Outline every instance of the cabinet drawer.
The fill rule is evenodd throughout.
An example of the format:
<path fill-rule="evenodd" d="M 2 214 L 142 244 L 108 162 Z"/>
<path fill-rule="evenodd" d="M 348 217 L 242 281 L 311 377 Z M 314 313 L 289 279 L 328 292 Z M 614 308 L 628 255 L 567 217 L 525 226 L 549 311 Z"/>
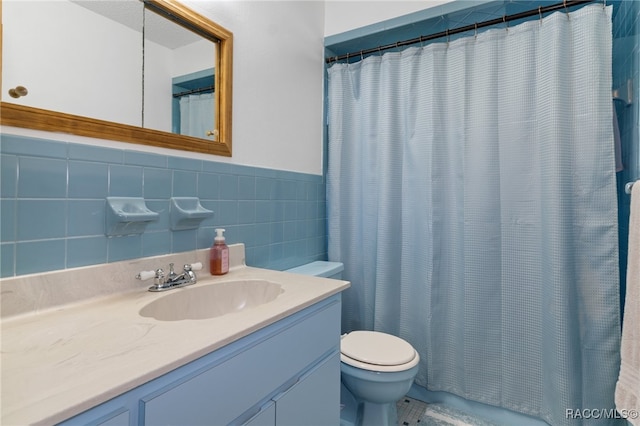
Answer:
<path fill-rule="evenodd" d="M 257 405 L 276 390 L 292 380 L 308 366 L 339 345 L 340 321 L 340 303 L 336 302 L 326 306 L 321 310 L 312 313 L 285 327 L 279 332 L 244 347 L 228 358 L 184 382 L 174 384 L 141 400 L 140 407 L 141 420 L 148 425 L 171 424 L 182 425 L 186 424 L 193 425 L 229 424 L 249 409 Z"/>
<path fill-rule="evenodd" d="M 97 426 L 116 426 L 129 425 L 129 418 L 130 414 L 129 411 L 124 411 L 110 418 L 100 422 Z"/>

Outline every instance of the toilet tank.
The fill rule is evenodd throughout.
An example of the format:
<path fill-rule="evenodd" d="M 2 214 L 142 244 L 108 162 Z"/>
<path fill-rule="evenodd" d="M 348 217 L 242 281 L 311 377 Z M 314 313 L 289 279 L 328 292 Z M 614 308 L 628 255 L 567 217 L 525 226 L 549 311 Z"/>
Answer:
<path fill-rule="evenodd" d="M 335 279 L 342 279 L 342 273 L 344 266 L 342 262 L 319 261 L 316 261 L 286 270 L 286 272 L 296 273 L 305 275 L 330 278 Z"/>

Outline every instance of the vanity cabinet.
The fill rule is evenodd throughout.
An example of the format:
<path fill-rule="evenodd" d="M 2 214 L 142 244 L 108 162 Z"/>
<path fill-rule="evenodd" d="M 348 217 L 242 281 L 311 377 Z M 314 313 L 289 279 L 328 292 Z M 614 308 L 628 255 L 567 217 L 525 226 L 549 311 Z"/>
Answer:
<path fill-rule="evenodd" d="M 339 352 L 341 301 L 337 294 L 246 336 L 188 364 L 161 376 L 66 421 L 61 425 L 210 425 L 245 424 L 253 426 L 278 425 L 318 425 L 339 424 L 340 359 Z"/>

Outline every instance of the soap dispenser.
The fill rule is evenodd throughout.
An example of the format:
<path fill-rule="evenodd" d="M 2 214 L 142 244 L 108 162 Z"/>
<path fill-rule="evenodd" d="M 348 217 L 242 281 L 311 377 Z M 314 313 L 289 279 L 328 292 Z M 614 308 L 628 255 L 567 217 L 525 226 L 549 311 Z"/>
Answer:
<path fill-rule="evenodd" d="M 214 239 L 214 243 L 210 251 L 210 270 L 212 275 L 222 275 L 228 273 L 229 269 L 229 249 L 226 244 L 224 235 L 225 229 L 215 229 L 216 235 Z"/>

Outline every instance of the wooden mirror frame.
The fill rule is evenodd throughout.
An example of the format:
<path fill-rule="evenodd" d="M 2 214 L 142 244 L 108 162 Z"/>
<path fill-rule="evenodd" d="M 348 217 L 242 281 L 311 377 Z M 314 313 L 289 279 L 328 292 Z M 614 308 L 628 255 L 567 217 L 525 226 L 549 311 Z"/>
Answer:
<path fill-rule="evenodd" d="M 208 35 L 218 40 L 215 65 L 215 122 L 218 136 L 216 141 L 208 140 L 92 118 L 4 102 L 0 102 L 0 125 L 54 132 L 58 132 L 123 142 L 225 156 L 232 156 L 232 66 L 233 36 L 231 32 L 183 5 L 176 0 L 144 0 L 156 9 L 172 17 L 174 21 L 182 21 L 187 28 Z M 0 56 L 0 67 L 3 62 Z"/>

